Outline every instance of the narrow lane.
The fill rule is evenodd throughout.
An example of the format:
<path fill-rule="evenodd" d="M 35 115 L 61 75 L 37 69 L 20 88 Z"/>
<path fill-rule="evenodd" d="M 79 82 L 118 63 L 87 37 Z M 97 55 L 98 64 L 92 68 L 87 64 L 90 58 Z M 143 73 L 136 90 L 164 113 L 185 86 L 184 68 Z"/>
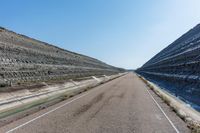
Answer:
<path fill-rule="evenodd" d="M 14 122 L 1 128 L 0 127 L 0 132 L 4 132 L 11 131 L 15 133 L 134 133 L 132 132 L 141 133 L 172 133 L 183 132 L 187 133 L 191 131 L 187 127 L 182 120 L 178 118 L 173 118 L 171 122 L 172 122 L 177 130 L 177 132 L 172 125 L 157 105 L 148 92 L 145 84 L 134 74 L 130 73 L 131 74 L 126 75 L 103 85 L 97 87 L 83 94 L 77 96 L 73 98 L 62 102 L 51 107 L 29 116 Z M 166 116 L 173 116 L 171 112 L 167 111 Z M 157 97 L 154 94 L 153 97 Z M 157 103 L 160 104 L 165 104 L 163 103 Z"/>

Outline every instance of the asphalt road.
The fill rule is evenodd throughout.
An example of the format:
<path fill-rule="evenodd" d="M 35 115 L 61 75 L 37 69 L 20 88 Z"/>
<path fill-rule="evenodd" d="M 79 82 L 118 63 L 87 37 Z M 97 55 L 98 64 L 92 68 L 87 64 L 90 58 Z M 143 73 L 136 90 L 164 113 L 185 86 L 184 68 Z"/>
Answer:
<path fill-rule="evenodd" d="M 1 133 L 7 132 L 8 133 L 12 132 L 15 133 L 178 133 L 176 132 L 185 133 L 189 133 L 190 131 L 187 127 L 185 123 L 158 97 L 154 93 L 147 89 L 146 85 L 133 73 L 129 73 L 129 74 L 97 87 L 89 91 L 55 105 L 19 120 L 12 122 L 12 123 L 0 128 Z"/>

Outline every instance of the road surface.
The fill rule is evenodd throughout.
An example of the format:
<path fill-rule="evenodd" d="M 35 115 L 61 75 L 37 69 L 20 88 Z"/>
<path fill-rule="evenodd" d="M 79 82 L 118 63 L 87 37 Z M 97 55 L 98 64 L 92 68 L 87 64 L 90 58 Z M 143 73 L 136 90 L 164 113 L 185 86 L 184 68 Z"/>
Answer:
<path fill-rule="evenodd" d="M 189 133 L 190 131 L 187 127 L 185 123 L 158 97 L 154 93 L 147 89 L 146 85 L 133 73 L 128 74 L 119 78 L 97 87 L 89 91 L 76 96 L 72 98 L 28 116 L 21 119 L 13 122 L 5 126 L 0 128 L 0 132 L 15 133 L 178 133 L 176 132 L 185 133 Z"/>

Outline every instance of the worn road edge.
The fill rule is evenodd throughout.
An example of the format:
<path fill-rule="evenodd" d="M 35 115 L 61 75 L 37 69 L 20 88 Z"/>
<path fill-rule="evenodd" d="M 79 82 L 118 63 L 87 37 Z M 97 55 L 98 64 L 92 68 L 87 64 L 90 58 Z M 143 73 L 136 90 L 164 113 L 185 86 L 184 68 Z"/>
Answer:
<path fill-rule="evenodd" d="M 28 115 L 36 112 L 42 109 L 43 109 L 43 105 L 49 102 L 53 102 L 45 107 L 46 108 L 53 105 L 58 103 L 62 101 L 77 95 L 85 91 L 87 91 L 93 88 L 102 84 L 104 84 L 115 79 L 123 76 L 127 74 L 126 73 L 122 73 L 124 74 L 117 75 L 110 79 L 106 81 L 100 82 L 94 85 L 87 86 L 81 87 L 80 88 L 73 91 L 67 92 L 64 93 L 56 96 L 56 95 L 42 99 L 40 99 L 31 103 L 22 105 L 15 108 L 13 108 L 5 112 L 0 113 L 1 119 L 0 117 L 0 121 L 4 121 L 6 120 L 8 121 L 4 124 L 0 125 L 1 126 L 3 126 L 13 121 L 14 117 L 17 117 L 14 115 L 19 115 L 17 114 L 21 115 L 16 118 L 19 119 L 20 119 Z M 8 119 L 8 117 L 12 117 Z M 34 112 L 32 111 L 33 109 L 34 111 Z"/>
<path fill-rule="evenodd" d="M 174 96 L 170 94 L 153 83 L 149 81 L 142 76 L 138 74 L 136 74 L 150 89 L 160 97 L 161 97 L 161 99 L 173 109 L 179 117 L 185 121 L 190 129 L 195 133 L 200 133 L 200 113 L 195 110 L 189 106 L 187 106 L 187 104 Z"/>

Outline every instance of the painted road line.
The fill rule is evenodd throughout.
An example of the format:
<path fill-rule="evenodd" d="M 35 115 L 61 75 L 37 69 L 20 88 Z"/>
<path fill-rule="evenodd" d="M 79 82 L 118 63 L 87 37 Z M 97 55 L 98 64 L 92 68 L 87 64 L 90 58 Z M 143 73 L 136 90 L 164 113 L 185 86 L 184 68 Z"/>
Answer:
<path fill-rule="evenodd" d="M 173 127 L 176 132 L 177 133 L 181 133 L 179 131 L 173 123 L 166 114 L 162 108 L 154 98 L 151 93 L 150 93 L 148 89 L 146 89 L 148 93 L 156 104 L 157 106 L 161 111 L 169 122 L 172 127 Z"/>
<path fill-rule="evenodd" d="M 49 111 L 39 116 L 34 118 L 34 119 L 28 121 L 14 128 L 7 131 L 6 133 L 12 133 L 12 132 L 17 130 L 35 121 L 43 117 L 44 117 L 49 114 L 58 110 L 59 109 L 63 108 L 63 107 L 68 105 L 69 104 L 78 100 L 83 97 L 88 95 L 97 89 L 95 89 L 94 87 L 94 89 L 85 94 L 82 95 L 64 104 L 57 107 L 56 108 Z"/>

